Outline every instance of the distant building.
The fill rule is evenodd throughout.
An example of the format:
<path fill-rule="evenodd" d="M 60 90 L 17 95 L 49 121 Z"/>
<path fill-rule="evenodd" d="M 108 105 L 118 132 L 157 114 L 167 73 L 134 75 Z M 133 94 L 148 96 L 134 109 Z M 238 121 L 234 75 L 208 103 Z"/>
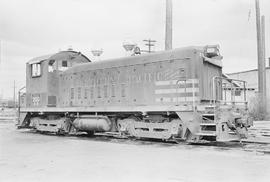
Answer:
<path fill-rule="evenodd" d="M 0 108 L 13 108 L 14 106 L 14 100 L 10 99 L 1 99 L 0 102 Z M 17 101 L 15 104 L 16 108 L 17 106 Z"/>
<path fill-rule="evenodd" d="M 253 70 L 244 71 L 227 74 L 230 78 L 235 79 L 243 80 L 247 82 L 247 87 L 248 91 L 247 98 L 249 102 L 250 107 L 253 107 L 257 100 L 258 103 L 257 95 L 258 93 L 258 71 L 257 69 L 253 69 Z M 268 117 L 270 114 L 270 67 L 267 67 L 266 70 L 266 99 L 267 111 Z"/>

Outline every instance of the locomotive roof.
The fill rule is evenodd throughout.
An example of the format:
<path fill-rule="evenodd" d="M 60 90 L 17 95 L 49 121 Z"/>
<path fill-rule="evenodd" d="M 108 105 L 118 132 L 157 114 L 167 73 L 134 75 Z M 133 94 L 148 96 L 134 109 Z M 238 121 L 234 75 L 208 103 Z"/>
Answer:
<path fill-rule="evenodd" d="M 27 64 L 33 64 L 48 60 L 59 54 L 66 53 L 74 53 L 80 55 L 86 59 L 84 60 L 88 60 L 86 61 L 91 62 L 87 57 L 80 52 L 75 51 L 71 50 L 66 50 L 68 51 L 61 51 L 57 53 L 45 55 L 43 56 L 36 57 L 27 62 Z"/>
<path fill-rule="evenodd" d="M 49 54 L 47 55 L 36 57 L 27 62 L 28 64 L 32 64 L 41 62 L 46 60 L 53 56 L 55 54 Z"/>
<path fill-rule="evenodd" d="M 105 60 L 94 62 L 75 65 L 75 66 L 63 72 L 65 73 L 71 73 L 85 71 L 97 69 L 103 69 L 116 67 L 123 66 L 128 66 L 147 63 L 163 61 L 163 60 L 180 59 L 185 60 L 190 59 L 191 55 L 191 51 L 202 52 L 203 52 L 204 48 L 205 47 L 201 47 L 189 46 L 191 47 L 179 48 L 167 51 L 161 51 L 149 54 L 145 54 L 137 56 L 133 56 L 117 58 Z"/>

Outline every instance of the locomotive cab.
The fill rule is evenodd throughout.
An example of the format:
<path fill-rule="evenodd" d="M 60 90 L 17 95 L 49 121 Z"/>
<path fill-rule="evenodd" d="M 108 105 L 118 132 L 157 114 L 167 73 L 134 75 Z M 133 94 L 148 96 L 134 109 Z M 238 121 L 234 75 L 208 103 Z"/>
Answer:
<path fill-rule="evenodd" d="M 34 107 L 38 108 L 43 107 L 56 107 L 59 93 L 59 74 L 73 66 L 79 64 L 90 62 L 90 60 L 79 52 L 71 51 L 63 51 L 58 53 L 35 58 L 29 61 L 26 65 L 26 91 L 27 89 L 26 98 L 26 107 Z"/>

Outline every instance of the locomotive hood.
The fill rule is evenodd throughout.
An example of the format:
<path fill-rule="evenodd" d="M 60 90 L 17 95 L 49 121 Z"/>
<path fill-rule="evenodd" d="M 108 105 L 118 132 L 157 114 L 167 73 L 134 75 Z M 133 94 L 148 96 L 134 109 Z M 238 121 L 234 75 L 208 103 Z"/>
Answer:
<path fill-rule="evenodd" d="M 215 59 L 207 57 L 206 52 L 207 48 L 217 47 L 219 46 L 191 46 L 189 47 L 179 48 L 171 50 L 165 51 L 161 51 L 153 53 L 148 54 L 144 54 L 137 56 L 133 56 L 117 58 L 99 61 L 88 63 L 83 64 L 79 64 L 65 71 L 64 74 L 67 73 L 67 74 L 97 69 L 104 69 L 108 68 L 119 67 L 119 65 L 123 66 L 127 66 L 139 64 L 143 64 L 157 62 L 167 60 L 186 60 L 191 59 L 191 57 L 195 53 L 197 53 L 201 55 L 207 61 L 211 63 L 220 67 L 222 67 L 221 61 L 222 57 L 217 57 L 217 59 Z"/>

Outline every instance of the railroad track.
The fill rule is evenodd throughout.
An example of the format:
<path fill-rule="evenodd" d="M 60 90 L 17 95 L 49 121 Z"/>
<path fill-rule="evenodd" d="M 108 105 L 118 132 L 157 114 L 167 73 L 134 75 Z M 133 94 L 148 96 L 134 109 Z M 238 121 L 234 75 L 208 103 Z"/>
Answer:
<path fill-rule="evenodd" d="M 167 140 L 169 141 L 150 139 L 141 139 L 132 137 L 130 138 L 126 136 L 122 136 L 116 133 L 117 132 L 101 133 L 96 133 L 94 136 L 90 137 L 82 131 L 81 133 L 65 135 L 59 135 L 59 137 L 63 137 L 72 138 L 76 140 L 85 140 L 102 142 L 119 143 L 135 145 L 147 145 L 151 146 L 170 147 L 179 147 L 180 150 L 183 147 L 187 147 L 196 148 L 198 149 L 202 147 L 210 147 L 214 149 L 219 151 L 232 150 L 236 150 L 255 153 L 259 155 L 263 155 L 266 154 L 270 155 L 270 143 L 262 143 L 254 141 L 255 142 L 245 142 L 247 141 L 239 142 L 214 142 L 196 143 L 178 142 L 174 140 Z M 40 134 L 41 132 L 37 132 L 34 130 L 30 130 L 28 129 L 23 132 L 35 134 Z M 54 136 L 57 134 L 53 133 L 45 133 L 43 131 L 42 134 Z"/>

